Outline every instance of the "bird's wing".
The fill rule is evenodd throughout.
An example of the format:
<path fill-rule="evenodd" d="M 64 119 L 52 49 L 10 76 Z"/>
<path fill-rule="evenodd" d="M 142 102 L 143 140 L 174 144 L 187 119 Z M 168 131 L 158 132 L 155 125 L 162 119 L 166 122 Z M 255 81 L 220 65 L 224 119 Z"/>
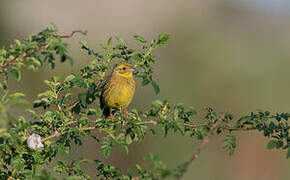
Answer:
<path fill-rule="evenodd" d="M 108 82 L 110 79 L 112 75 L 108 75 L 104 77 L 104 83 L 102 85 L 101 90 L 102 88 L 100 99 L 100 108 L 103 109 L 105 108 L 104 97 L 104 93 L 105 87 Z"/>

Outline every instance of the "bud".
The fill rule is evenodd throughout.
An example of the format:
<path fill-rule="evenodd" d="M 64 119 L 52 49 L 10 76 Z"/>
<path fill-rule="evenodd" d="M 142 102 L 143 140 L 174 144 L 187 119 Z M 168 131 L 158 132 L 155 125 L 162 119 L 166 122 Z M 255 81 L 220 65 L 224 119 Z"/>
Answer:
<path fill-rule="evenodd" d="M 27 142 L 28 147 L 31 149 L 37 150 L 38 149 L 44 147 L 44 146 L 41 141 L 41 136 L 37 134 L 34 134 L 34 133 L 28 137 Z"/>

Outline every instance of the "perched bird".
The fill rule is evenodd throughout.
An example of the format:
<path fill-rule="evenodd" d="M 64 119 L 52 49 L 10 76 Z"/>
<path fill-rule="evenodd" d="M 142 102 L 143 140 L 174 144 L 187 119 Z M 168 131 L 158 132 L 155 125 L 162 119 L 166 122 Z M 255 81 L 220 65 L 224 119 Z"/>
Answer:
<path fill-rule="evenodd" d="M 135 69 L 131 65 L 126 62 L 121 63 L 115 67 L 111 75 L 107 77 L 101 93 L 100 104 L 101 109 L 103 109 L 103 113 L 105 117 L 112 116 L 112 110 L 114 109 L 121 110 L 125 110 L 125 109 L 130 103 L 134 95 L 136 84 L 133 78 L 133 73 Z"/>

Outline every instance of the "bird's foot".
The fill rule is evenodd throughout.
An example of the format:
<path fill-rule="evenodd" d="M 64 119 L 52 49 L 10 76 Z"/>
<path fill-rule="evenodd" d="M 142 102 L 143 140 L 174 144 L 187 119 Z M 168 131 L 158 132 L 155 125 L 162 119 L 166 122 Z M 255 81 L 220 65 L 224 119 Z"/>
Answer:
<path fill-rule="evenodd" d="M 123 111 L 126 118 L 127 120 L 129 117 L 129 113 L 127 109 L 124 109 Z"/>
<path fill-rule="evenodd" d="M 106 118 L 111 119 L 113 120 L 114 118 L 114 116 L 112 112 L 112 111 L 111 107 L 109 111 L 110 112 L 108 117 Z"/>

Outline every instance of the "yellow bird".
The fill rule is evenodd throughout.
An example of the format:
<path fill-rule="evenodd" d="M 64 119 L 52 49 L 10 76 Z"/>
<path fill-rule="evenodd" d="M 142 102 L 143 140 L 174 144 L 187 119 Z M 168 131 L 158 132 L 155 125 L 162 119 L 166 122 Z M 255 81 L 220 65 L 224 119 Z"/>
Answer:
<path fill-rule="evenodd" d="M 133 73 L 135 70 L 132 65 L 131 65 L 126 62 L 122 62 L 117 66 L 114 69 L 111 75 L 106 79 L 105 84 L 102 90 L 100 101 L 100 106 L 102 110 L 103 108 L 103 113 L 105 117 L 112 116 L 112 109 L 123 110 L 129 105 L 134 95 L 136 84 L 133 78 Z"/>

